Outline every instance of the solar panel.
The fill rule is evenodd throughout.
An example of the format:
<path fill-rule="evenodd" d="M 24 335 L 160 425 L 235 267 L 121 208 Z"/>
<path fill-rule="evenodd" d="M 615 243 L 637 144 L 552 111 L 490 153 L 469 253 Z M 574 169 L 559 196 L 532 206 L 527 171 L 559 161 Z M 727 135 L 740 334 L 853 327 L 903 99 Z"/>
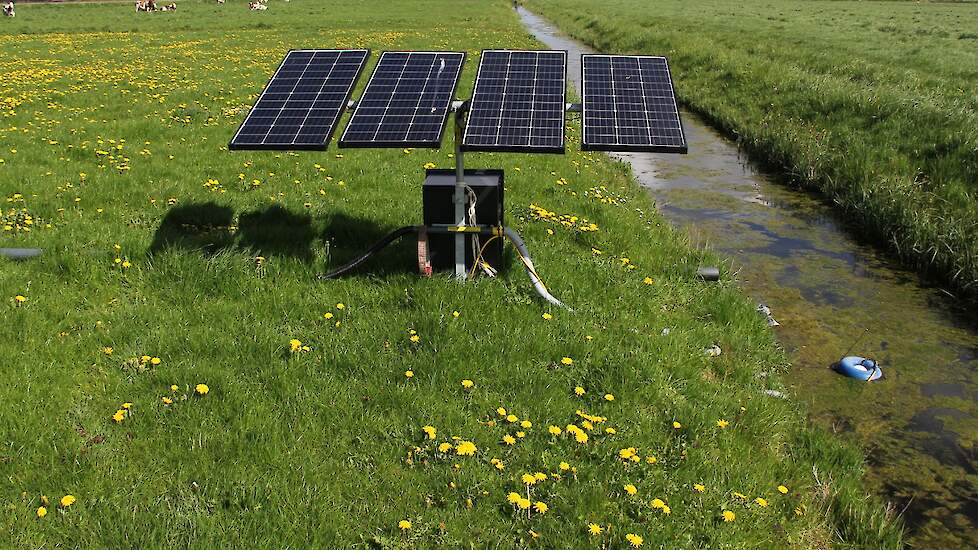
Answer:
<path fill-rule="evenodd" d="M 229 144 L 230 150 L 321 150 L 325 149 L 369 54 L 369 49 L 356 50 L 292 50 L 286 56 Z"/>
<path fill-rule="evenodd" d="M 439 147 L 447 118 L 465 56 L 463 52 L 384 52 L 381 57 L 338 144 L 342 147 Z"/>
<path fill-rule="evenodd" d="M 671 75 L 665 57 L 586 54 L 582 56 L 583 114 L 582 150 L 675 152 L 687 153 L 687 145 L 680 120 Z"/>
<path fill-rule="evenodd" d="M 482 54 L 463 139 L 463 149 L 482 151 L 522 151 L 563 153 L 566 91 L 566 51 L 531 51 L 485 50 Z"/>

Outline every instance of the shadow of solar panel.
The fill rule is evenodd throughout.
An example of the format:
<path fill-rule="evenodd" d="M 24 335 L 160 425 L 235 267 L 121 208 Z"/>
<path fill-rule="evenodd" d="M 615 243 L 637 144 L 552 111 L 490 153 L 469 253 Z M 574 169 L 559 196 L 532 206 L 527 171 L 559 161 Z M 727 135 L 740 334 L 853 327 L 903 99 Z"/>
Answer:
<path fill-rule="evenodd" d="M 384 52 L 381 57 L 367 85 L 339 142 L 339 147 L 439 147 L 465 56 L 463 52 Z"/>
<path fill-rule="evenodd" d="M 582 57 L 583 111 L 582 150 L 670 152 L 687 153 L 687 145 L 678 111 L 673 84 L 667 61 L 664 57 L 586 54 Z"/>
<path fill-rule="evenodd" d="M 514 151 L 563 153 L 566 91 L 566 51 L 537 51 L 485 50 L 482 54 L 463 139 L 463 149 L 474 151 Z"/>
<path fill-rule="evenodd" d="M 292 50 L 286 56 L 229 144 L 230 150 L 322 150 L 326 148 L 369 54 L 369 49 L 357 50 Z"/>

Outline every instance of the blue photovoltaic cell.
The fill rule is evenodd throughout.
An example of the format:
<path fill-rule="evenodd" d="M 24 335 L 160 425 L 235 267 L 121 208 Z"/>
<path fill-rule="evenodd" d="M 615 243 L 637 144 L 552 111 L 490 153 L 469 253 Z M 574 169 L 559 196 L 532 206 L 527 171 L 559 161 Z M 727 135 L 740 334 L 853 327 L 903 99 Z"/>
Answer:
<path fill-rule="evenodd" d="M 566 91 L 566 51 L 533 51 L 485 50 L 482 54 L 463 139 L 464 150 L 548 152 L 563 153 Z"/>
<path fill-rule="evenodd" d="M 369 50 L 293 50 L 288 53 L 230 143 L 229 150 L 254 149 L 260 150 L 325 149 L 369 54 Z"/>
<path fill-rule="evenodd" d="M 383 52 L 339 142 L 340 147 L 439 147 L 443 131 L 466 54 L 459 52 Z"/>
<path fill-rule="evenodd" d="M 670 152 L 687 153 L 687 146 L 678 111 L 672 80 L 667 61 L 664 57 L 586 54 L 582 56 L 583 112 L 582 150 Z"/>

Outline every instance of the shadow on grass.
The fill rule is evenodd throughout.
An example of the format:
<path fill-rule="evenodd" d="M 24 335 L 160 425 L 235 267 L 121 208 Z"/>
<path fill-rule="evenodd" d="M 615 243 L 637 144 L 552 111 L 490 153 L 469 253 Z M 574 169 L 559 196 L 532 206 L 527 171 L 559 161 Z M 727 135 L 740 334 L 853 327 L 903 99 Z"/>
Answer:
<path fill-rule="evenodd" d="M 208 201 L 208 203 L 183 205 L 171 208 L 166 214 L 156 232 L 149 249 L 149 254 L 155 254 L 169 248 L 177 248 L 200 251 L 206 255 L 212 255 L 231 246 L 234 240 L 234 235 L 232 231 L 233 215 L 231 208 Z"/>
<path fill-rule="evenodd" d="M 148 252 L 153 255 L 172 248 L 196 251 L 208 256 L 233 247 L 258 255 L 292 257 L 308 263 L 313 260 L 312 245 L 315 234 L 311 216 L 304 214 L 296 214 L 279 205 L 241 214 L 235 230 L 234 212 L 228 207 L 209 202 L 176 206 L 167 212 L 156 232 Z"/>
<path fill-rule="evenodd" d="M 352 217 L 342 213 L 334 213 L 329 217 L 322 233 L 322 238 L 327 247 L 327 261 L 326 270 L 331 271 L 358 257 L 395 228 L 391 227 L 381 227 L 373 221 L 365 218 Z M 417 241 L 412 237 L 404 237 L 378 252 L 361 265 L 344 275 L 344 277 L 375 276 L 413 272 L 417 272 Z"/>
<path fill-rule="evenodd" d="M 157 229 L 148 251 L 152 255 L 174 248 L 210 256 L 225 250 L 234 249 L 253 255 L 292 258 L 305 263 L 312 263 L 314 240 L 321 239 L 326 251 L 326 271 L 337 268 L 358 257 L 394 228 L 380 226 L 375 221 L 338 212 L 330 214 L 320 232 L 310 214 L 293 212 L 279 204 L 240 214 L 235 222 L 235 214 L 230 207 L 208 202 L 175 206 L 168 211 Z M 382 276 L 416 271 L 417 259 L 416 240 L 406 237 L 380 251 L 345 276 Z"/>
<path fill-rule="evenodd" d="M 313 260 L 312 243 L 315 236 L 315 231 L 312 225 L 312 218 L 307 214 L 296 214 L 279 205 L 273 205 L 265 209 L 245 213 L 240 215 L 238 232 L 239 238 L 238 246 L 252 250 L 258 255 L 291 257 L 308 263 Z"/>

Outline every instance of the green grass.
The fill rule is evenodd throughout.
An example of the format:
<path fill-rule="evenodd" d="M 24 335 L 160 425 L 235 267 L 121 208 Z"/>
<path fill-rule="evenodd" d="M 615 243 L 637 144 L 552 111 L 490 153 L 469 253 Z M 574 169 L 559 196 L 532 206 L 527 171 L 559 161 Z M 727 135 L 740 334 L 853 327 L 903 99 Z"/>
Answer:
<path fill-rule="evenodd" d="M 547 285 L 575 311 L 552 310 L 537 297 L 511 256 L 502 278 L 459 284 L 444 274 L 426 280 L 412 272 L 412 243 L 383 252 L 352 277 L 322 282 L 317 275 L 344 262 L 388 229 L 419 221 L 422 165 L 452 166 L 450 138 L 442 150 L 335 150 L 324 153 L 227 152 L 225 145 L 284 52 L 290 48 L 463 49 L 470 53 L 459 95 L 467 98 L 481 47 L 536 48 L 506 3 L 411 1 L 384 8 L 295 0 L 253 15 L 240 3 L 181 2 L 175 14 L 134 14 L 128 4 L 21 5 L 16 20 L 3 22 L 0 44 L 10 54 L 0 62 L 0 98 L 10 98 L 0 120 L 0 186 L 8 231 L 0 232 L 0 246 L 40 246 L 46 251 L 40 260 L 0 264 L 0 374 L 1 546 L 185 547 L 512 546 L 537 543 L 548 547 L 624 545 L 627 532 L 642 535 L 648 546 L 693 547 L 898 547 L 900 527 L 861 487 L 862 456 L 807 424 L 796 402 L 767 397 L 761 390 L 777 389 L 784 359 L 770 331 L 726 275 L 719 285 L 695 281 L 694 268 L 721 262 L 669 228 L 623 166 L 577 149 L 579 122 L 568 123 L 570 149 L 565 156 L 470 155 L 470 165 L 506 168 L 508 223 L 523 234 Z M 525 491 L 519 477 L 537 471 L 551 477 L 533 487 L 533 499 L 548 503 L 547 514 L 514 512 L 505 495 Z M 583 425 L 577 410 L 604 417 L 584 444 L 548 434 L 548 426 Z M 599 231 L 586 232 L 536 219 L 529 204 L 596 222 Z M 436 444 L 474 441 L 475 456 L 438 453 Z M 533 425 L 518 429 L 497 414 L 499 406 Z M 646 462 L 625 464 L 617 455 L 632 446 Z M 501 441 L 520 429 L 527 435 L 511 448 Z M 121 423 L 110 418 L 125 402 L 133 406 Z M 600 538 L 586 534 L 590 521 L 608 529 Z M 47 517 L 36 518 L 42 495 L 51 500 Z M 649 506 L 655 497 L 669 504 L 669 516 Z M 725 353 L 710 359 L 702 350 L 715 342 Z M 78 498 L 68 509 L 55 504 L 66 493 Z M 437 427 L 437 439 L 425 440 L 424 425 Z M 292 338 L 311 350 L 290 353 Z M 723 510 L 735 511 L 736 521 L 723 523 Z"/>
<path fill-rule="evenodd" d="M 609 0 L 597 11 L 589 0 L 530 0 L 525 4 L 558 24 L 563 30 L 603 51 L 652 53 L 669 56 L 680 100 L 734 137 L 748 150 L 785 172 L 796 183 L 822 191 L 851 221 L 855 234 L 887 245 L 907 262 L 960 290 L 963 297 L 978 298 L 978 101 L 978 42 L 975 38 L 978 4 L 758 0 L 747 4 L 718 0 L 695 3 L 673 1 L 657 2 L 653 10 L 637 0 Z"/>

